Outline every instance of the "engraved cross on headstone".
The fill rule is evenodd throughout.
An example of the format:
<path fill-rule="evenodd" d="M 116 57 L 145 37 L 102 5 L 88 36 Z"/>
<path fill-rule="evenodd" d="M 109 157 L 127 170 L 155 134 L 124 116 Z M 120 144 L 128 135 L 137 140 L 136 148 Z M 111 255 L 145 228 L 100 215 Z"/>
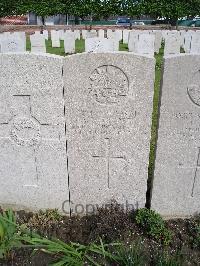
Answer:
<path fill-rule="evenodd" d="M 110 169 L 111 161 L 114 159 L 120 159 L 126 161 L 125 156 L 112 156 L 110 152 L 110 140 L 111 139 L 107 138 L 105 140 L 105 146 L 106 146 L 104 155 L 94 155 L 91 157 L 96 158 L 101 158 L 106 159 L 106 166 L 107 176 L 107 180 L 108 188 L 110 188 L 110 177 L 111 179 L 110 173 Z"/>
<path fill-rule="evenodd" d="M 54 127 L 49 124 L 40 123 L 37 118 L 33 116 L 32 112 L 31 99 L 31 95 L 13 95 L 11 98 L 10 118 L 0 122 L 0 139 L 7 139 L 11 141 L 14 146 L 24 148 L 24 147 L 28 149 L 33 149 L 34 154 L 33 163 L 35 167 L 35 178 L 33 178 L 33 184 L 39 179 L 38 162 L 37 153 L 37 149 L 43 139 L 51 140 L 52 139 L 51 135 L 43 135 L 50 131 L 50 127 Z M 24 184 L 24 186 L 32 186 L 37 187 L 36 184 L 29 185 L 31 184 Z M 56 139 L 60 139 L 59 133 Z M 48 130 L 45 128 L 48 127 Z"/>

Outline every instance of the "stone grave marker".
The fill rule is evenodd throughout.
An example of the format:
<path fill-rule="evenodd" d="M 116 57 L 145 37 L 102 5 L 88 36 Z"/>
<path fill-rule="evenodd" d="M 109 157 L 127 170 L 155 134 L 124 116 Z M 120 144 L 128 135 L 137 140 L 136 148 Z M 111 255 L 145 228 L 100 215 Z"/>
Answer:
<path fill-rule="evenodd" d="M 26 40 L 25 33 L 21 32 L 23 33 L 14 32 L 16 33 L 4 33 L 1 42 L 1 52 L 4 53 L 13 52 L 11 53 L 18 52 L 25 52 L 26 50 Z"/>
<path fill-rule="evenodd" d="M 141 34 L 140 36 L 139 34 L 139 39 L 137 43 L 137 52 L 138 54 L 154 56 L 154 50 L 155 40 L 155 36 L 152 34 Z"/>
<path fill-rule="evenodd" d="M 200 54 L 200 34 L 196 33 L 193 33 L 192 35 L 191 44 L 191 48 L 190 53 L 195 54 Z"/>
<path fill-rule="evenodd" d="M 60 57 L 26 53 L 24 54 L 0 54 L 0 82 L 1 86 L 0 99 L 1 104 L 0 107 L 0 160 L 1 164 L 0 177 L 1 182 L 0 191 L 0 198 L 1 206 L 6 208 L 11 207 L 18 210 L 20 209 L 32 211 L 38 211 L 41 209 L 57 209 L 62 212 L 62 202 L 69 202 L 68 177 L 67 164 L 66 143 L 63 92 L 63 80 L 62 75 L 63 59 Z"/>
<path fill-rule="evenodd" d="M 75 53 L 75 36 L 74 32 L 66 32 L 64 36 L 64 47 L 66 55 L 68 53 L 70 54 Z"/>
<path fill-rule="evenodd" d="M 135 31 L 131 31 L 129 34 L 129 40 L 128 44 L 129 52 L 132 52 L 137 53 L 137 48 L 139 37 L 138 33 Z"/>
<path fill-rule="evenodd" d="M 152 197 L 152 208 L 167 218 L 184 217 L 199 213 L 200 207 L 200 128 L 199 124 L 200 112 L 200 55 L 193 55 L 183 54 L 179 56 L 169 56 L 165 58 L 164 67 L 164 72 L 160 113 L 156 158 Z"/>
<path fill-rule="evenodd" d="M 122 204 L 131 204 L 136 208 L 145 206 L 148 172 L 149 152 L 151 133 L 151 117 L 153 101 L 155 60 L 149 57 L 141 56 L 123 52 L 119 53 L 88 53 L 67 57 L 64 61 L 64 77 L 66 116 L 66 135 L 68 140 L 67 151 L 68 157 L 69 185 L 70 189 L 72 213 L 74 212 L 74 206 L 80 206 L 84 211 L 86 205 L 96 208 L 97 204 L 102 205 L 113 199 Z"/>
<path fill-rule="evenodd" d="M 38 53 L 46 53 L 46 49 L 45 38 L 43 35 L 39 34 L 33 34 L 35 35 L 30 35 L 31 47 L 31 52 Z"/>
<path fill-rule="evenodd" d="M 59 31 L 53 30 L 52 29 L 51 33 L 52 47 L 55 48 L 59 48 L 60 46 L 60 35 Z"/>
<path fill-rule="evenodd" d="M 105 34 L 104 30 L 100 29 L 98 32 L 98 37 L 101 38 L 105 38 Z"/>
<path fill-rule="evenodd" d="M 97 37 L 97 31 L 96 30 L 92 30 L 90 31 L 86 31 L 86 39 L 89 38 L 93 38 Z"/>
<path fill-rule="evenodd" d="M 92 38 L 86 39 L 85 44 L 85 51 L 88 52 L 98 52 L 96 53 L 103 52 L 113 52 L 115 48 L 115 45 L 113 40 L 104 38 L 100 38 L 96 37 L 97 38 Z"/>
<path fill-rule="evenodd" d="M 178 34 L 175 32 L 173 33 L 171 32 L 167 34 L 165 38 L 165 44 L 164 53 L 166 57 L 166 55 L 175 54 L 180 54 L 180 49 L 181 45 L 180 38 L 180 34 Z"/>
<path fill-rule="evenodd" d="M 186 32 L 184 35 L 184 43 L 183 47 L 185 51 L 185 53 L 190 53 L 191 48 L 192 34 L 190 32 Z"/>

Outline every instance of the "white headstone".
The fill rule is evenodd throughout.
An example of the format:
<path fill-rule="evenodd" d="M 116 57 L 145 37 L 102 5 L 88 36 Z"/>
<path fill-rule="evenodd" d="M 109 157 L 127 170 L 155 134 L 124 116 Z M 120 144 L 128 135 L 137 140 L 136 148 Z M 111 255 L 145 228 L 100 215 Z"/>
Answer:
<path fill-rule="evenodd" d="M 129 40 L 128 44 L 129 52 L 132 52 L 137 53 L 138 49 L 137 51 L 139 37 L 138 33 L 135 31 L 131 31 L 129 34 Z"/>
<path fill-rule="evenodd" d="M 89 38 L 93 38 L 97 37 L 97 32 L 93 30 L 89 31 L 86 31 L 86 39 Z"/>
<path fill-rule="evenodd" d="M 137 52 L 138 54 L 154 56 L 154 52 L 155 36 L 152 34 L 141 34 L 140 36 L 139 34 L 139 39 L 137 43 Z"/>
<path fill-rule="evenodd" d="M 195 55 L 184 54 L 177 56 L 169 56 L 165 58 L 161 104 L 156 157 L 151 207 L 166 218 L 179 218 L 197 214 L 200 209 L 200 125 L 199 121 L 200 115 L 200 55 Z"/>
<path fill-rule="evenodd" d="M 68 53 L 70 54 L 75 53 L 75 36 L 74 32 L 67 32 L 66 34 L 65 32 L 64 39 L 64 47 L 66 55 Z"/>
<path fill-rule="evenodd" d="M 57 209 L 62 212 L 62 202 L 66 202 L 65 208 L 67 209 L 67 203 L 69 199 L 67 160 L 63 94 L 63 80 L 62 76 L 63 60 L 61 57 L 24 53 L 26 54 L 0 54 L 0 82 L 1 86 L 0 101 L 0 145 L 1 149 L 0 156 L 0 162 L 1 166 L 0 175 L 1 184 L 0 189 L 0 198 L 1 206 L 6 208 L 12 206 L 12 208 L 20 210 L 36 211 L 48 209 Z"/>
<path fill-rule="evenodd" d="M 200 54 L 200 34 L 196 33 L 193 33 L 191 41 L 191 48 L 190 53 L 196 54 Z"/>
<path fill-rule="evenodd" d="M 184 35 L 184 43 L 183 47 L 185 51 L 185 53 L 190 53 L 191 48 L 192 34 L 190 32 L 186 32 Z"/>
<path fill-rule="evenodd" d="M 45 40 L 44 36 L 40 34 L 39 35 L 35 34 L 37 35 L 33 34 L 35 35 L 30 35 L 31 47 L 31 52 L 40 53 L 46 53 L 46 47 Z"/>
<path fill-rule="evenodd" d="M 105 34 L 104 30 L 100 29 L 98 32 L 98 37 L 101 38 L 105 38 Z"/>
<path fill-rule="evenodd" d="M 166 55 L 175 54 L 180 54 L 180 49 L 181 45 L 180 38 L 180 34 L 175 33 L 171 33 L 171 32 L 167 34 L 165 38 L 165 44 L 164 53 L 166 57 Z"/>
<path fill-rule="evenodd" d="M 67 57 L 64 61 L 64 87 L 66 88 L 65 101 L 67 121 L 66 126 L 66 132 L 68 143 L 68 155 L 69 183 L 71 199 L 73 206 L 80 204 L 84 209 L 87 204 L 92 204 L 95 209 L 97 203 L 101 206 L 112 199 L 121 204 L 129 203 L 139 207 L 144 207 L 146 200 L 146 193 L 148 174 L 149 149 L 151 134 L 151 117 L 153 101 L 155 59 L 123 52 L 121 53 L 88 53 L 77 55 Z"/>
<path fill-rule="evenodd" d="M 4 34 L 3 35 L 1 42 L 1 51 L 2 53 L 15 52 L 25 52 L 26 50 L 26 38 L 25 33 L 21 33 L 15 32 L 17 33 L 11 33 L 13 34 L 8 33 Z"/>
<path fill-rule="evenodd" d="M 88 52 L 97 52 L 95 53 L 102 52 L 111 52 L 115 51 L 114 41 L 110 39 L 101 38 L 95 37 L 97 38 L 90 38 L 86 39 L 85 44 L 85 51 Z"/>
<path fill-rule="evenodd" d="M 55 48 L 59 48 L 60 46 L 60 35 L 59 31 L 53 30 L 52 29 L 51 33 L 52 47 Z"/>

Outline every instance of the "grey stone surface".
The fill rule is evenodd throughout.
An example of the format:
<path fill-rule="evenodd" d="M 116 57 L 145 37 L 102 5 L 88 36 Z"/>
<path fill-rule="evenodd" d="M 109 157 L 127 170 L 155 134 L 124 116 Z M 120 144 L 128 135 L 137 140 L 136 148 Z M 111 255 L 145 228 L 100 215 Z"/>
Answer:
<path fill-rule="evenodd" d="M 68 53 L 70 54 L 75 53 L 75 39 L 76 41 L 75 33 L 70 31 L 69 31 L 65 33 L 64 36 L 64 47 L 66 55 Z"/>
<path fill-rule="evenodd" d="M 80 203 L 79 207 L 85 209 L 86 204 L 101 205 L 106 203 L 112 199 L 114 199 L 123 204 L 127 201 L 135 206 L 144 207 L 146 199 L 149 153 L 151 130 L 151 120 L 153 96 L 155 60 L 151 57 L 137 56 L 131 53 L 122 53 L 107 53 L 101 54 L 95 53 L 76 55 L 71 56 L 64 59 L 64 76 L 66 119 L 67 151 L 68 159 L 69 183 L 72 206 L 74 213 L 74 206 Z"/>
<path fill-rule="evenodd" d="M 0 160 L 0 205 L 5 207 L 10 206 L 16 209 L 24 209 L 34 211 L 41 209 L 50 209 L 57 208 L 61 211 L 63 202 L 69 199 L 66 145 L 63 91 L 63 85 L 62 72 L 63 60 L 61 57 L 42 55 L 37 55 L 29 53 L 25 54 L 1 54 L 0 59 Z"/>
<path fill-rule="evenodd" d="M 31 52 L 38 53 L 46 53 L 46 48 L 45 39 L 44 35 L 38 34 L 33 34 L 35 35 L 30 35 L 31 48 Z"/>
<path fill-rule="evenodd" d="M 176 32 L 172 31 L 168 33 L 165 37 L 165 45 L 164 52 L 165 56 L 173 54 L 180 54 L 180 50 L 181 44 L 180 34 Z"/>
<path fill-rule="evenodd" d="M 61 47 L 60 46 L 60 31 L 55 30 L 51 30 L 51 37 L 52 43 L 52 47 L 57 48 Z"/>
<path fill-rule="evenodd" d="M 152 198 L 152 208 L 166 217 L 183 217 L 199 213 L 200 207 L 200 128 L 199 124 L 200 112 L 200 56 L 194 55 L 182 55 L 178 56 L 173 56 L 165 58 L 160 115 L 156 159 Z"/>
<path fill-rule="evenodd" d="M 25 52 L 26 46 L 26 41 L 25 34 L 24 32 L 20 33 L 20 32 L 11 33 L 7 32 L 9 33 L 4 33 L 1 42 L 1 51 L 2 53 L 15 52 Z"/>
<path fill-rule="evenodd" d="M 136 52 L 139 54 L 146 55 L 154 56 L 155 37 L 153 34 L 140 34 L 139 37 L 139 39 L 137 43 L 137 48 Z"/>
<path fill-rule="evenodd" d="M 101 38 L 95 37 L 97 38 L 89 38 L 85 40 L 85 51 L 88 52 L 97 52 L 95 53 L 104 52 L 113 52 L 115 48 L 115 44 L 113 40 L 109 39 Z"/>
<path fill-rule="evenodd" d="M 129 34 L 128 47 L 130 52 L 138 53 L 137 52 L 137 48 L 139 37 L 138 33 L 135 31 L 131 31 Z"/>
<path fill-rule="evenodd" d="M 190 53 L 195 54 L 200 54 L 200 34 L 198 33 L 193 33 L 192 35 L 191 46 Z"/>

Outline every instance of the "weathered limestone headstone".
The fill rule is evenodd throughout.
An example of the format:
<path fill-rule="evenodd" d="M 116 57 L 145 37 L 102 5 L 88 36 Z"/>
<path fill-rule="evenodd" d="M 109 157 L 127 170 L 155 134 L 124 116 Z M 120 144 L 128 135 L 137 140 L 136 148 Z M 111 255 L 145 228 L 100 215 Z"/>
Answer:
<path fill-rule="evenodd" d="M 64 34 L 65 34 L 64 30 L 59 30 L 59 36 L 60 40 L 64 40 Z"/>
<path fill-rule="evenodd" d="M 131 31 L 129 34 L 129 39 L 128 44 L 129 52 L 132 52 L 137 53 L 137 50 L 139 37 L 138 33 L 135 31 Z"/>
<path fill-rule="evenodd" d="M 108 39 L 112 39 L 113 37 L 114 31 L 110 29 L 107 29 L 107 37 Z"/>
<path fill-rule="evenodd" d="M 75 36 L 74 32 L 67 32 L 66 34 L 65 32 L 64 39 L 64 47 L 66 55 L 68 53 L 70 54 L 75 53 Z"/>
<path fill-rule="evenodd" d="M 138 207 L 144 207 L 146 199 L 150 138 L 151 134 L 151 119 L 154 83 L 154 74 L 155 62 L 154 58 L 149 58 L 142 56 L 137 56 L 131 53 L 122 53 L 107 53 L 101 54 L 95 53 L 76 55 L 68 57 L 64 60 L 64 77 L 65 97 L 66 115 L 67 119 L 66 124 L 66 133 L 68 141 L 67 150 L 68 157 L 69 183 L 72 207 L 79 206 L 84 209 L 87 203 L 96 207 L 96 204 L 102 204 L 106 203 L 112 199 L 124 204 L 128 203 Z"/>
<path fill-rule="evenodd" d="M 89 38 L 93 38 L 97 37 L 97 31 L 96 30 L 92 30 L 90 31 L 86 31 L 86 39 Z"/>
<path fill-rule="evenodd" d="M 138 54 L 147 55 L 153 56 L 154 54 L 155 37 L 153 34 L 141 34 L 140 36 L 139 34 L 139 39 L 137 43 L 137 52 Z"/>
<path fill-rule="evenodd" d="M 191 48 L 190 53 L 196 54 L 200 54 L 200 34 L 196 33 L 193 33 L 191 41 Z"/>
<path fill-rule="evenodd" d="M 76 39 L 80 40 L 80 30 L 74 30 L 75 38 Z"/>
<path fill-rule="evenodd" d="M 180 49 L 181 45 L 180 38 L 180 34 L 175 33 L 171 33 L 171 32 L 167 34 L 165 38 L 165 45 L 164 52 L 165 56 L 167 55 L 176 54 L 180 54 Z"/>
<path fill-rule="evenodd" d="M 65 127 L 62 70 L 63 62 L 61 57 L 40 55 L 28 54 L 0 54 L 0 82 L 1 86 L 0 97 L 0 165 L 0 178 L 1 182 L 0 191 L 0 202 L 2 206 L 35 211 L 42 209 L 52 209 L 57 208 L 62 211 L 62 203 L 69 200 L 67 163 Z"/>
<path fill-rule="evenodd" d="M 35 35 L 30 35 L 31 47 L 31 52 L 40 53 L 46 53 L 46 49 L 45 38 L 43 35 L 39 34 L 33 34 Z"/>
<path fill-rule="evenodd" d="M 155 36 L 155 42 L 154 51 L 157 53 L 159 53 L 160 47 L 161 49 L 162 38 L 162 34 L 161 30 L 154 30 L 153 33 Z"/>
<path fill-rule="evenodd" d="M 4 33 L 1 42 L 1 51 L 2 53 L 15 52 L 25 52 L 26 48 L 26 40 L 25 33 L 21 33 L 15 32 L 17 33 Z"/>
<path fill-rule="evenodd" d="M 82 35 L 82 39 L 84 39 L 84 41 L 87 37 L 87 30 L 83 30 L 81 31 Z M 95 37 L 96 37 L 96 36 L 95 35 Z"/>
<path fill-rule="evenodd" d="M 185 51 L 185 53 L 190 53 L 191 48 L 192 34 L 190 32 L 186 32 L 184 35 L 184 43 L 183 47 Z"/>
<path fill-rule="evenodd" d="M 129 32 L 131 31 L 126 29 L 124 30 L 123 31 L 123 43 L 128 44 L 129 36 Z"/>
<path fill-rule="evenodd" d="M 43 31 L 43 36 L 44 36 L 47 41 L 48 39 L 48 31 L 46 30 Z"/>
<path fill-rule="evenodd" d="M 199 213 L 200 207 L 200 127 L 199 123 L 200 113 L 200 56 L 183 54 L 179 56 L 170 56 L 165 58 L 163 83 L 160 113 L 160 117 L 157 148 L 155 170 L 152 197 L 152 208 L 161 214 L 166 217 L 182 217 Z"/>
<path fill-rule="evenodd" d="M 105 38 L 105 33 L 103 29 L 100 29 L 98 32 L 98 37 L 101 38 Z"/>
<path fill-rule="evenodd" d="M 61 47 L 60 46 L 60 35 L 59 31 L 53 30 L 52 29 L 51 33 L 52 47 L 57 48 Z"/>
<path fill-rule="evenodd" d="M 95 37 L 97 38 L 92 38 L 86 39 L 85 44 L 85 51 L 88 52 L 111 52 L 115 51 L 115 45 L 113 40 L 110 39 L 100 38 Z"/>

